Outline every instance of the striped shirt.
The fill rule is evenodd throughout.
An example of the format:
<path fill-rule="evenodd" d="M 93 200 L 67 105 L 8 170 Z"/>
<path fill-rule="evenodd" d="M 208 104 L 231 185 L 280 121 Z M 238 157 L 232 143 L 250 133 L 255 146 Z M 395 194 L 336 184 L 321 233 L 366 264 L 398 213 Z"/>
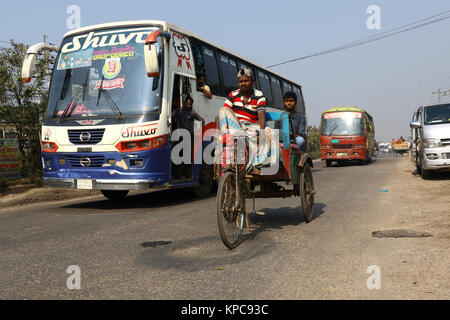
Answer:
<path fill-rule="evenodd" d="M 244 105 L 244 100 L 241 94 L 240 89 L 238 89 L 231 92 L 228 96 L 225 101 L 224 106 L 232 109 L 236 115 L 239 121 L 248 121 L 254 123 L 258 123 L 258 118 L 257 111 L 265 111 L 266 105 L 266 101 L 264 96 L 262 92 L 258 90 L 254 89 L 252 95 L 250 99 L 246 105 Z"/>

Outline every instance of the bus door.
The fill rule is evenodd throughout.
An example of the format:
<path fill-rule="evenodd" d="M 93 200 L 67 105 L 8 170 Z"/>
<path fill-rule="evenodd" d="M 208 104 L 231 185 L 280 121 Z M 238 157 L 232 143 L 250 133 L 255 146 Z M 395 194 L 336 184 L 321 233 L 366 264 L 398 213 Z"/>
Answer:
<path fill-rule="evenodd" d="M 172 159 L 171 164 L 171 172 L 172 170 L 171 179 L 173 181 L 189 181 L 194 179 L 193 152 L 193 146 L 194 138 L 192 135 L 190 139 L 184 140 L 189 137 L 182 136 L 175 134 L 171 144 L 173 152 L 171 156 L 178 159 Z M 178 74 L 174 74 L 172 89 L 171 118 L 171 135 L 178 129 L 182 129 L 183 124 L 190 119 L 180 119 L 186 98 L 188 97 L 192 97 L 192 85 L 195 80 Z M 186 147 L 190 147 L 190 152 L 185 154 Z M 193 108 L 195 110 L 195 100 Z"/>

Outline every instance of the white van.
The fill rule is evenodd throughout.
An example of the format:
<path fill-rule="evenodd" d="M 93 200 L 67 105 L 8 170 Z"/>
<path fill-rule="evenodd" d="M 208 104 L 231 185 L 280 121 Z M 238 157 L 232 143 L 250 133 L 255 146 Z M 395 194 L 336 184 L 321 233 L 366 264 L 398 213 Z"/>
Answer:
<path fill-rule="evenodd" d="M 417 109 L 414 114 L 410 125 L 412 137 L 411 150 L 411 157 L 417 168 L 417 172 L 425 179 L 429 177 L 431 170 L 450 169 L 450 104 L 439 104 L 437 105 L 424 106 Z"/>

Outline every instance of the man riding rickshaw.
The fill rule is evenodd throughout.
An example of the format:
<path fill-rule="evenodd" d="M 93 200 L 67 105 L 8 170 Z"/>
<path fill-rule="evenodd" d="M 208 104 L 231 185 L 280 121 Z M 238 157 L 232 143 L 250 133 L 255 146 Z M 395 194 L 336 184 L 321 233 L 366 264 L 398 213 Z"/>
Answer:
<path fill-rule="evenodd" d="M 266 101 L 262 92 L 253 88 L 254 77 L 251 71 L 247 69 L 241 69 L 238 73 L 238 79 L 239 89 L 231 92 L 219 112 L 218 128 L 220 128 L 220 135 L 216 142 L 215 178 L 220 181 L 217 196 L 217 209 L 219 229 L 223 243 L 229 248 L 234 248 L 240 243 L 244 224 L 248 229 L 250 224 L 245 206 L 245 199 L 277 197 L 300 196 L 303 213 L 307 222 L 311 221 L 314 209 L 314 187 L 311 169 L 313 165 L 310 155 L 301 149 L 305 148 L 305 136 L 301 145 L 294 144 L 299 135 L 293 132 L 290 113 L 282 112 L 266 112 Z M 280 121 L 279 130 L 266 127 L 266 121 Z M 281 185 L 276 182 L 284 182 L 286 186 Z M 278 143 L 280 135 L 282 143 Z"/>

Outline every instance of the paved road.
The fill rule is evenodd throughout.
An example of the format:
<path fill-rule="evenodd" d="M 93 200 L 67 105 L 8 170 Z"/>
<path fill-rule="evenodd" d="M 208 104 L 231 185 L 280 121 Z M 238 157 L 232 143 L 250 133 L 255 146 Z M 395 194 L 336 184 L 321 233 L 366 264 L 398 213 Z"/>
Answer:
<path fill-rule="evenodd" d="M 253 227 L 246 241 L 234 250 L 227 250 L 220 241 L 216 222 L 215 197 L 197 201 L 187 190 L 168 190 L 132 195 L 117 206 L 100 197 L 34 205 L 11 209 L 0 210 L 0 298 L 53 299 L 115 298 L 134 299 L 275 299 L 394 298 L 400 296 L 385 290 L 368 290 L 366 269 L 387 251 L 395 252 L 395 244 L 381 241 L 372 237 L 371 233 L 379 222 L 390 218 L 377 204 L 384 195 L 379 190 L 386 186 L 398 159 L 386 156 L 367 165 L 349 165 L 327 168 L 318 162 L 313 172 L 317 193 L 314 220 L 306 225 L 301 213 L 299 198 L 257 200 L 257 209 L 265 215 L 251 215 Z M 67 267 L 75 264 L 81 268 L 81 290 L 66 289 Z"/>

